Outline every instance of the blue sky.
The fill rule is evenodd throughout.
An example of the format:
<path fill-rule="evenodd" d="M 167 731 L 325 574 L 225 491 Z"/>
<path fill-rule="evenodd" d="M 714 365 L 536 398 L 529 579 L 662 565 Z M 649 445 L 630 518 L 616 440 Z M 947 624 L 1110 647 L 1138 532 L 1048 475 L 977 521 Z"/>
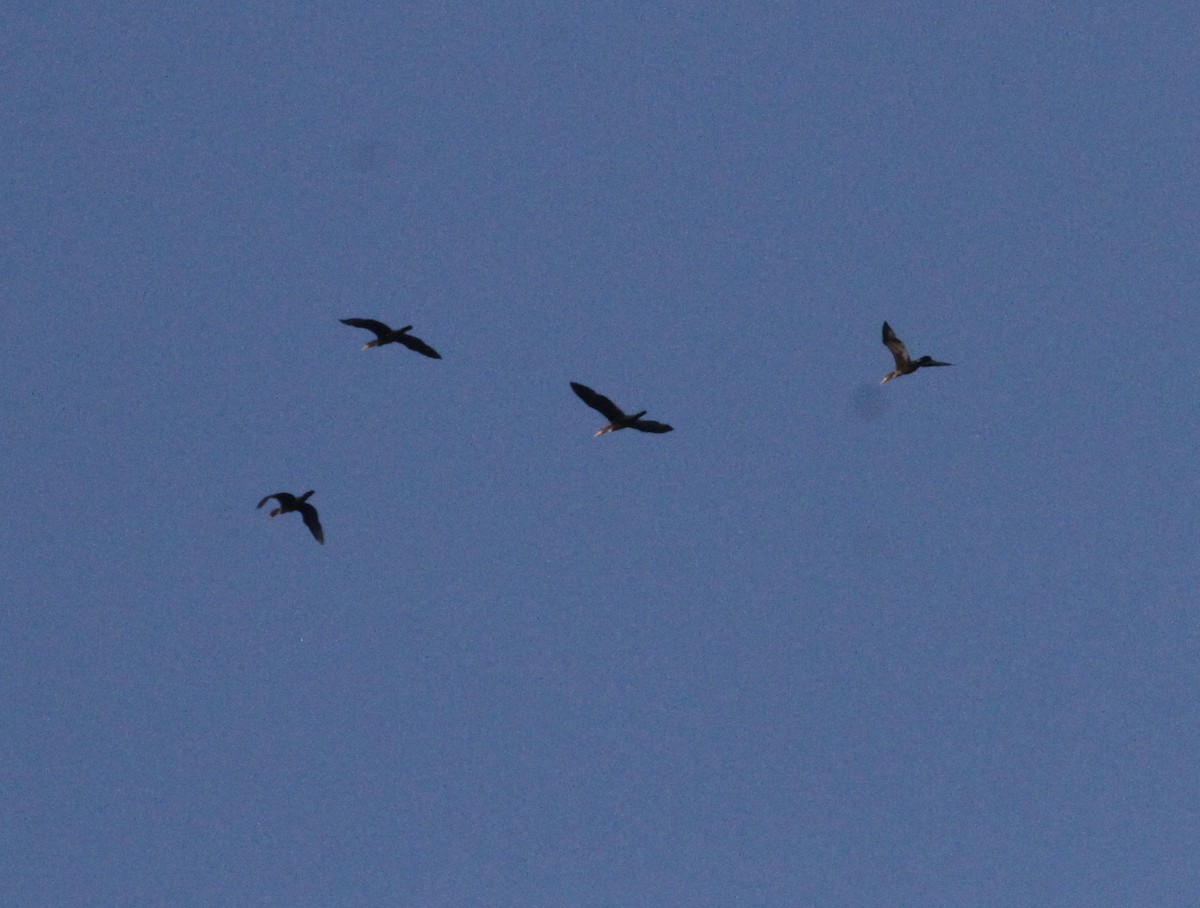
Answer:
<path fill-rule="evenodd" d="M 138 4 L 62 4 L 2 12 L 0 332 L 4 387 L 0 784 L 6 905 L 549 905 L 1192 906 L 1200 889 L 1200 729 L 1195 377 L 1200 103 L 1200 13 L 1193 4 L 1014 3 L 983 10 L 952 4 L 613 4 L 212 5 L 151 15 Z M 673 434 L 591 436 L 604 420 L 573 397 L 572 380 L 675 426 Z M 445 357 L 436 363 L 395 347 L 366 351 L 348 315 L 410 325 Z M 328 537 L 322 548 L 292 514 L 271 522 L 253 506 L 264 494 L 312 489 Z M 885 318 L 912 349 L 956 364 L 878 385 L 893 364 L 879 336 Z"/>

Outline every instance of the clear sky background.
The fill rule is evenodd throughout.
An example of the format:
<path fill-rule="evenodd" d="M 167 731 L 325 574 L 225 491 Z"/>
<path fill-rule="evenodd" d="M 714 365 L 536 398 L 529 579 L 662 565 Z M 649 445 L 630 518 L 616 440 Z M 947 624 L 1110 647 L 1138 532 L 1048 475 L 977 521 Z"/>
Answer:
<path fill-rule="evenodd" d="M 1200 898 L 1200 637 L 1197 481 L 1200 263 L 1200 9 L 1195 3 L 604 3 L 211 3 L 151 15 L 141 3 L 14 4 L 0 13 L 0 334 L 4 533 L 0 538 L 0 902 L 7 906 L 1127 906 L 1195 906 Z M 605 421 L 570 393 L 572 379 L 676 427 L 672 434 L 591 436 Z M 350 315 L 409 325 L 445 356 L 439 363 L 395 347 L 359 352 L 369 335 L 337 323 Z M 312 488 L 328 541 L 319 547 L 293 514 L 268 522 L 260 496 Z M 956 364 L 878 385 L 893 363 L 879 336 L 886 318 L 914 353 Z"/>

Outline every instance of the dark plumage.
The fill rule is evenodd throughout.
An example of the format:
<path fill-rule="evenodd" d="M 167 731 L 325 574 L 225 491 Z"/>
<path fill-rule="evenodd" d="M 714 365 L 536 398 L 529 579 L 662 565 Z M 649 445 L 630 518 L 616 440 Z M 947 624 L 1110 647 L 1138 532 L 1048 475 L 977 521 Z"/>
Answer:
<path fill-rule="evenodd" d="M 948 366 L 953 364 L 934 360 L 928 354 L 915 361 L 911 360 L 905 345 L 897 336 L 889 324 L 884 321 L 882 331 L 883 342 L 892 353 L 895 361 L 896 370 L 884 377 L 880 383 L 885 383 L 894 378 L 910 374 L 920 368 L 934 366 Z"/>
<path fill-rule="evenodd" d="M 266 496 L 258 503 L 257 508 L 261 509 L 265 503 L 273 498 L 277 500 L 280 506 L 269 513 L 270 520 L 281 514 L 296 512 L 301 514 L 304 523 L 318 542 L 324 545 L 324 535 L 315 507 L 307 503 L 307 499 L 313 494 L 315 490 L 309 490 L 298 497 L 289 493 L 283 492 Z"/>
<path fill-rule="evenodd" d="M 672 426 L 654 421 L 642 419 L 647 411 L 643 410 L 635 414 L 627 415 L 608 398 L 579 383 L 571 382 L 570 385 L 573 390 L 586 404 L 599 412 L 611 423 L 594 434 L 598 436 L 622 429 L 631 428 L 650 433 L 665 433 L 673 430 Z"/>
<path fill-rule="evenodd" d="M 441 359 L 440 354 L 422 340 L 407 333 L 414 327 L 409 325 L 399 329 L 393 329 L 381 322 L 370 319 L 349 318 L 339 320 L 349 326 L 368 330 L 376 334 L 376 339 L 371 341 L 364 345 L 363 350 L 392 343 L 399 343 L 412 350 L 430 358 Z"/>

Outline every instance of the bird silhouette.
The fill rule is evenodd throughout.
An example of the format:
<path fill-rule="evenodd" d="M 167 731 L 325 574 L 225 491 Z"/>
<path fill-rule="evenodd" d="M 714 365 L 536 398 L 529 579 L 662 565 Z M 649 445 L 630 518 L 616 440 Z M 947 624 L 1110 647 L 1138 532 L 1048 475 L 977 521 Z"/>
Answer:
<path fill-rule="evenodd" d="M 392 343 L 399 343 L 412 350 L 432 359 L 442 359 L 441 355 L 422 340 L 407 333 L 414 327 L 409 325 L 399 329 L 393 329 L 381 322 L 371 319 L 347 318 L 339 320 L 344 324 L 353 327 L 369 330 L 376 335 L 375 340 L 370 341 L 364 345 L 363 350 Z"/>
<path fill-rule="evenodd" d="M 586 386 L 572 381 L 570 385 L 573 390 L 587 405 L 601 413 L 611 423 L 594 434 L 598 436 L 626 428 L 632 428 L 642 432 L 657 433 L 665 433 L 673 430 L 672 426 L 641 418 L 649 411 L 644 410 L 633 414 L 626 414 L 609 399 Z"/>
<path fill-rule="evenodd" d="M 883 342 L 892 353 L 895 361 L 896 369 L 884 377 L 880 383 L 885 383 L 894 378 L 910 374 L 923 367 L 938 366 L 950 366 L 950 363 L 933 360 L 931 356 L 926 355 L 915 361 L 911 360 L 905 345 L 897 336 L 889 324 L 885 321 L 882 328 L 882 334 Z"/>
<path fill-rule="evenodd" d="M 257 506 L 260 510 L 272 497 L 279 502 L 279 506 L 269 513 L 269 518 L 273 519 L 281 514 L 300 512 L 304 523 L 318 542 L 324 545 L 324 535 L 315 507 L 307 503 L 307 499 L 313 494 L 315 490 L 309 490 L 298 497 L 289 493 L 282 492 L 266 496 L 260 500 Z"/>

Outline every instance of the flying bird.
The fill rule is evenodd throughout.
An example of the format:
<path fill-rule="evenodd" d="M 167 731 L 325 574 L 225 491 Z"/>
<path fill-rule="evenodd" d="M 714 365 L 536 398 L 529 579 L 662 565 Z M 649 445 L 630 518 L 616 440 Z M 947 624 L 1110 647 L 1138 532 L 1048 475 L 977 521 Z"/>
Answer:
<path fill-rule="evenodd" d="M 939 366 L 948 366 L 953 364 L 934 360 L 928 354 L 915 361 L 912 361 L 904 344 L 897 336 L 889 324 L 885 320 L 882 330 L 882 336 L 883 342 L 892 353 L 895 361 L 896 370 L 883 377 L 881 383 L 885 383 L 894 378 L 912 373 L 922 367 Z"/>
<path fill-rule="evenodd" d="M 270 520 L 281 514 L 296 512 L 301 514 L 304 523 L 318 542 L 324 545 L 324 536 L 315 507 L 307 503 L 307 499 L 313 494 L 315 490 L 309 490 L 298 497 L 289 493 L 283 492 L 266 496 L 258 503 L 257 508 L 261 509 L 267 502 L 273 498 L 277 500 L 280 506 L 272 510 L 269 515 Z"/>
<path fill-rule="evenodd" d="M 419 338 L 408 334 L 413 326 L 409 325 L 399 329 L 393 329 L 381 322 L 370 319 L 349 318 L 339 320 L 348 326 L 369 330 L 375 334 L 376 338 L 364 345 L 363 350 L 392 343 L 399 343 L 412 350 L 430 358 L 438 359 L 442 358 L 439 353 Z"/>
<path fill-rule="evenodd" d="M 608 398 L 579 383 L 571 382 L 571 388 L 587 405 L 601 413 L 611 423 L 594 434 L 598 436 L 622 429 L 631 428 L 650 433 L 665 433 L 673 430 L 672 426 L 642 418 L 648 411 L 644 410 L 633 414 L 626 414 Z"/>

